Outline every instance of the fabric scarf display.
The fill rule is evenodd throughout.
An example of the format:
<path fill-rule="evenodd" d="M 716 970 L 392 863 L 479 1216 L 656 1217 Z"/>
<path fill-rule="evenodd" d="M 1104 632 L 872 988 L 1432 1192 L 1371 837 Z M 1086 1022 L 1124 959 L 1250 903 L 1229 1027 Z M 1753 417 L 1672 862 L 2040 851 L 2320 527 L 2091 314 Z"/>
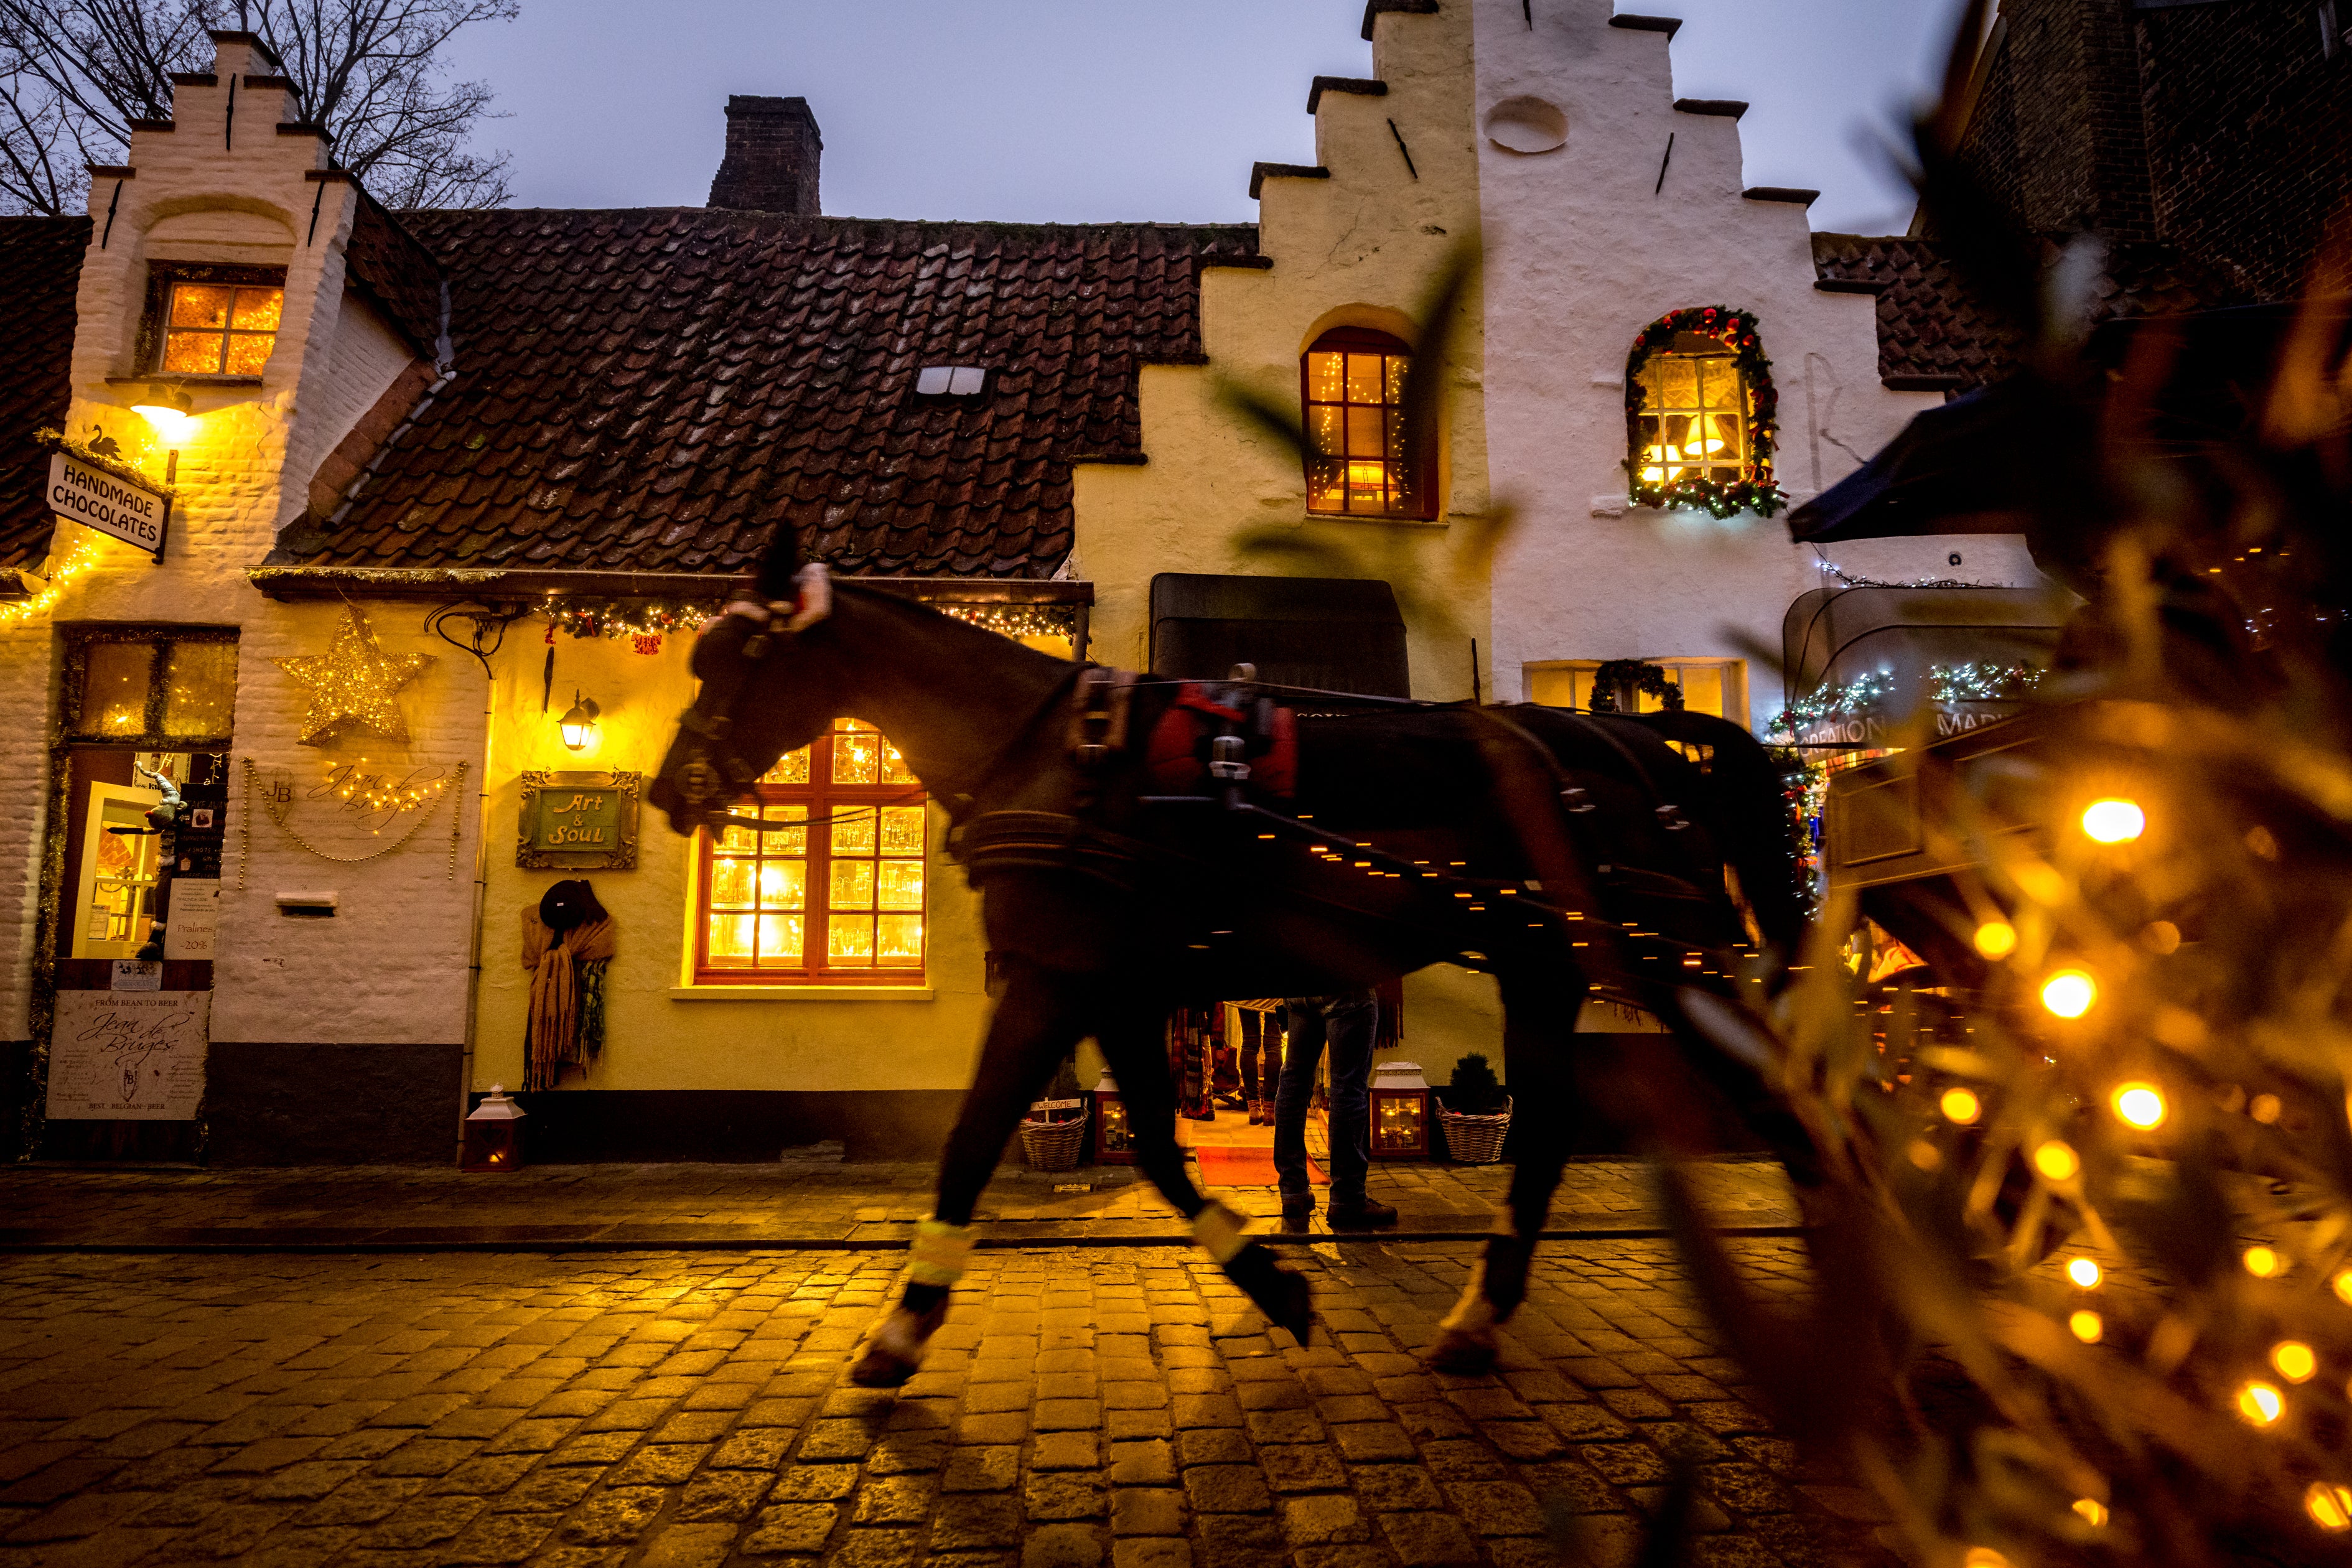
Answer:
<path fill-rule="evenodd" d="M 531 974 L 526 1025 L 526 1091 L 555 1089 L 566 1067 L 583 1066 L 594 1058 L 604 1043 L 606 968 L 614 952 L 614 925 L 585 880 L 565 880 L 551 886 L 538 907 L 522 910 L 521 963 Z"/>

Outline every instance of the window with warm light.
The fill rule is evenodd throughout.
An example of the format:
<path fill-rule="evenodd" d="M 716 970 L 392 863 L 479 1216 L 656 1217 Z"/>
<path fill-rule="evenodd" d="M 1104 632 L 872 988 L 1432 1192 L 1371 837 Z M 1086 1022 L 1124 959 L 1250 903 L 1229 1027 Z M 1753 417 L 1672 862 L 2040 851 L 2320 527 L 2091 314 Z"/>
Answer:
<path fill-rule="evenodd" d="M 919 984 L 925 961 L 926 796 L 898 749 L 870 725 L 841 719 L 812 743 L 782 758 L 757 784 L 758 810 L 764 823 L 786 825 L 764 832 L 735 826 L 698 837 L 695 978 L 698 985 Z"/>
<path fill-rule="evenodd" d="M 1734 352 L 1720 342 L 1696 332 L 1677 333 L 1672 348 L 1652 354 L 1637 374 L 1643 397 L 1638 422 L 1636 461 L 1639 479 L 1647 484 L 1668 485 L 1696 480 L 1730 484 L 1739 481 L 1748 462 L 1748 385 Z"/>
<path fill-rule="evenodd" d="M 1662 671 L 1665 681 L 1678 689 L 1685 710 L 1729 718 L 1744 726 L 1748 721 L 1745 661 L 1734 658 L 1650 659 Z M 1541 705 L 1591 710 L 1601 660 L 1564 660 L 1533 664 L 1524 668 L 1528 700 Z M 1621 711 L 1647 712 L 1661 710 L 1666 704 L 1662 697 L 1639 689 L 1619 693 Z M 1630 695 L 1633 700 L 1629 706 L 1622 700 Z"/>
<path fill-rule="evenodd" d="M 1302 359 L 1303 404 L 1307 438 L 1307 506 L 1312 513 L 1427 520 L 1432 514 L 1423 439 L 1407 427 L 1403 388 L 1411 356 L 1406 345 L 1392 336 L 1366 329 L 1341 328 L 1321 334 Z"/>
<path fill-rule="evenodd" d="M 276 286 L 185 281 L 171 283 L 159 368 L 169 374 L 259 376 L 273 353 L 283 308 L 283 288 Z"/>

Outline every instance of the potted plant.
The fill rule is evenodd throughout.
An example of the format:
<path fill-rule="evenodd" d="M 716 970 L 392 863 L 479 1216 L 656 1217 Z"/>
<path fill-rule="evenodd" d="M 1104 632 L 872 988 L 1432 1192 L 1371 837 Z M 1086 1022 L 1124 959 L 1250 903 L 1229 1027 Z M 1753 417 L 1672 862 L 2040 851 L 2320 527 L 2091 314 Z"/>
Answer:
<path fill-rule="evenodd" d="M 1473 1053 L 1460 1058 L 1442 1096 L 1438 1119 L 1444 1133 L 1448 1157 L 1457 1163 L 1477 1164 L 1499 1163 L 1511 1116 L 1512 1103 L 1485 1055 Z"/>

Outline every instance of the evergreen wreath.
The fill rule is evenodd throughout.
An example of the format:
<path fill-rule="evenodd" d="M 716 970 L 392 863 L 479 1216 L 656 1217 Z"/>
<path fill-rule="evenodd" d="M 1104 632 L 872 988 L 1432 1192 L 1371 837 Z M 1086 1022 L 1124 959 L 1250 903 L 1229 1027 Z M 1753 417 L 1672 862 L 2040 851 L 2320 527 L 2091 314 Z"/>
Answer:
<path fill-rule="evenodd" d="M 1666 710 L 1678 711 L 1684 709 L 1684 695 L 1678 684 L 1669 680 L 1662 666 L 1637 659 L 1618 659 L 1602 662 L 1595 670 L 1591 711 L 1601 713 L 1617 713 L 1617 689 L 1625 686 L 1658 700 Z"/>
<path fill-rule="evenodd" d="M 1777 393 L 1769 374 L 1770 361 L 1761 352 L 1759 326 L 1754 312 L 1720 306 L 1679 309 L 1652 322 L 1637 338 L 1629 355 L 1624 380 L 1627 417 L 1629 500 L 1637 506 L 1699 508 L 1722 520 L 1747 510 L 1769 518 L 1787 503 L 1771 477 L 1777 429 Z M 1639 375 L 1653 354 L 1671 348 L 1678 333 L 1696 332 L 1730 346 L 1745 386 L 1750 444 L 1738 480 L 1704 479 L 1658 482 L 1643 480 L 1641 416 L 1645 395 Z"/>

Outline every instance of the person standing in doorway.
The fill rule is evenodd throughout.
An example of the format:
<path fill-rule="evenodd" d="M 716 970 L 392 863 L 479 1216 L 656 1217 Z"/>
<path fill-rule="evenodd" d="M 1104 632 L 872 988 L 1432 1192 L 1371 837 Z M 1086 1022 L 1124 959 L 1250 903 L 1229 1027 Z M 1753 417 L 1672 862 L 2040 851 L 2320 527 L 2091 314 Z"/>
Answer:
<path fill-rule="evenodd" d="M 1330 1179 L 1328 1221 L 1335 1230 L 1394 1225 L 1398 1210 L 1370 1198 L 1365 1190 L 1370 1163 L 1369 1088 L 1380 1013 L 1379 997 L 1370 989 L 1328 996 L 1288 1000 L 1288 1035 L 1276 1095 L 1274 1159 L 1279 1181 L 1286 1229 L 1301 1230 L 1315 1211 L 1305 1144 L 1305 1124 L 1319 1061 L 1328 1043 L 1332 1058 L 1328 1100 Z"/>

